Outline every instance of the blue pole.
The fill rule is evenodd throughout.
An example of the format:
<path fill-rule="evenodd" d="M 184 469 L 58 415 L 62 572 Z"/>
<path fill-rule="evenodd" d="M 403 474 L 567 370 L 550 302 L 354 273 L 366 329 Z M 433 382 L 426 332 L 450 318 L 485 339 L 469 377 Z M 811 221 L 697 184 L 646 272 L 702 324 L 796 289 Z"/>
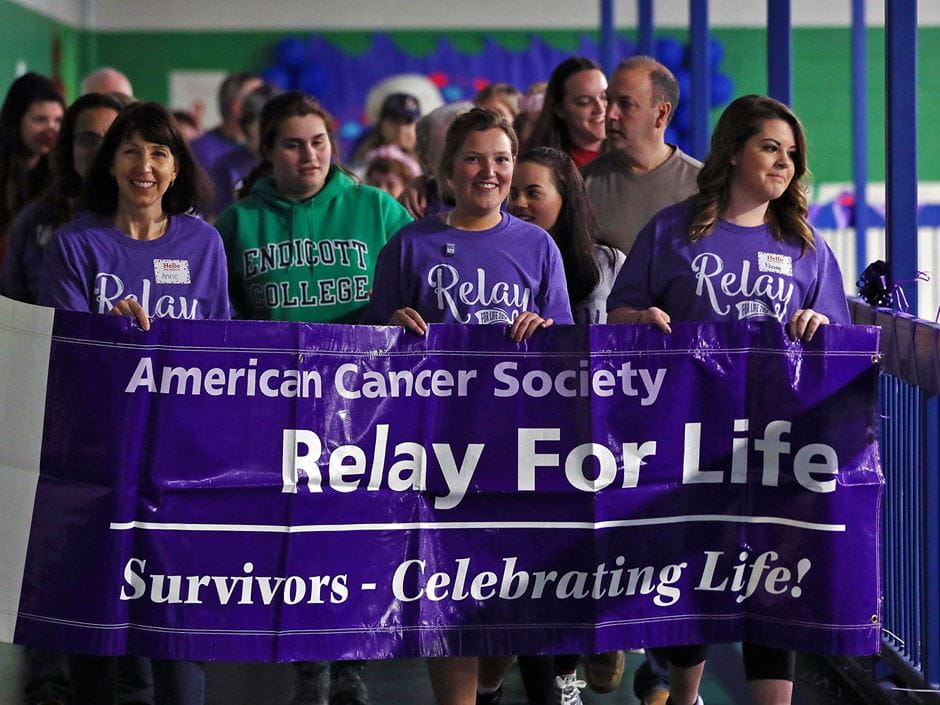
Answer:
<path fill-rule="evenodd" d="M 790 0 L 768 0 L 767 58 L 768 76 L 768 94 L 780 102 L 790 105 L 792 101 L 792 90 L 791 5 Z"/>
<path fill-rule="evenodd" d="M 917 9 L 917 0 L 887 0 L 885 12 L 886 52 L 886 216 L 886 248 L 890 273 L 894 282 L 902 286 L 911 314 L 917 314 L 917 290 L 915 284 L 917 269 Z"/>
<path fill-rule="evenodd" d="M 710 75 L 710 54 L 708 38 L 709 31 L 708 22 L 708 0 L 690 0 L 691 89 L 690 104 L 692 120 L 691 142 L 692 156 L 701 160 L 705 158 L 708 149 L 710 126 L 710 98 L 711 94 Z"/>
<path fill-rule="evenodd" d="M 614 48 L 616 41 L 615 33 L 614 12 L 613 0 L 600 0 L 601 24 L 601 65 L 605 73 L 609 76 L 613 71 L 615 64 Z"/>
<path fill-rule="evenodd" d="M 638 0 L 638 42 L 637 49 L 640 54 L 651 56 L 654 54 L 653 41 L 654 30 L 653 25 L 654 20 L 653 13 L 653 4 L 652 0 Z"/>
<path fill-rule="evenodd" d="M 855 197 L 856 277 L 860 276 L 867 265 L 866 241 L 867 219 L 867 203 L 866 199 L 867 177 L 867 112 L 866 105 L 867 93 L 865 0 L 852 0 L 852 131 L 853 153 L 853 177 Z"/>

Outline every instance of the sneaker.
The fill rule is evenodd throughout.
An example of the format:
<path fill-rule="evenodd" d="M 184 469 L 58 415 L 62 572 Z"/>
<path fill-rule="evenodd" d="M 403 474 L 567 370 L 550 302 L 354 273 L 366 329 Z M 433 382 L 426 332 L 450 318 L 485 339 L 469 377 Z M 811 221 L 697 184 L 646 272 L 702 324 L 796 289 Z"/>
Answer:
<path fill-rule="evenodd" d="M 614 690 L 619 684 L 623 674 L 625 663 L 624 652 L 619 650 L 585 656 L 584 662 L 586 683 L 591 689 L 599 693 L 608 693 Z"/>
<path fill-rule="evenodd" d="M 582 705 L 580 690 L 588 685 L 585 681 L 577 679 L 577 674 L 572 674 L 562 675 L 555 678 L 548 702 L 549 705 Z"/>
<path fill-rule="evenodd" d="M 642 700 L 642 705 L 666 705 L 669 697 L 669 690 L 658 688 L 647 693 Z"/>
<path fill-rule="evenodd" d="M 481 693 L 477 690 L 476 697 L 476 705 L 499 705 L 501 698 L 503 688 L 501 683 L 493 693 Z"/>
<path fill-rule="evenodd" d="M 365 663 L 357 661 L 336 661 L 331 664 L 330 673 L 329 698 L 329 705 L 369 705 L 368 692 L 362 676 Z"/>

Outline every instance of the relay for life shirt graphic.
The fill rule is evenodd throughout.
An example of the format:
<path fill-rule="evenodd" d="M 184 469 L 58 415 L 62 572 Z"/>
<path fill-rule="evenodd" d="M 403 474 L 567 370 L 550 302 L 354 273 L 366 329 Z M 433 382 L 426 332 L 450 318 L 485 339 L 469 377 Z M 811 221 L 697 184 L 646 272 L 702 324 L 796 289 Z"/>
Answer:
<path fill-rule="evenodd" d="M 784 322 L 799 309 L 812 309 L 827 316 L 831 323 L 850 323 L 838 262 L 825 242 L 816 235 L 811 246 L 802 247 L 791 238 L 781 240 L 765 225 L 745 228 L 719 219 L 711 233 L 693 241 L 690 236 L 691 208 L 686 201 L 662 210 L 641 231 L 618 276 L 607 302 L 608 312 L 620 306 L 640 310 L 655 306 L 667 312 L 673 321 L 728 321 L 772 319 Z"/>

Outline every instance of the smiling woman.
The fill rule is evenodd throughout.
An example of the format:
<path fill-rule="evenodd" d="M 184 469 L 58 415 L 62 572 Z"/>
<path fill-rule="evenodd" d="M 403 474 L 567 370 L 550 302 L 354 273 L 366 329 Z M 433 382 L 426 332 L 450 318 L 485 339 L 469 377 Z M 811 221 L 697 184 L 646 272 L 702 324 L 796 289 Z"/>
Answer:
<path fill-rule="evenodd" d="M 210 225 L 187 213 L 205 202 L 204 179 L 169 113 L 156 103 L 145 103 L 129 106 L 108 128 L 85 182 L 84 206 L 91 213 L 60 228 L 44 256 L 44 283 L 38 303 L 60 309 L 134 316 L 143 330 L 150 330 L 150 318 L 229 319 L 225 259 L 219 235 Z M 196 705 L 204 700 L 204 674 L 202 664 L 184 661 L 153 661 L 155 698 L 159 703 L 173 693 L 178 705 Z M 69 667 L 75 680 L 76 701 L 89 702 L 99 699 L 81 690 L 109 682 L 107 673 L 115 667 L 111 658 L 73 660 Z M 92 142 L 101 126 L 83 122 L 82 141 Z"/>
<path fill-rule="evenodd" d="M 41 194 L 50 184 L 53 177 L 48 158 L 57 136 L 64 112 L 64 101 L 50 80 L 36 73 L 26 73 L 12 84 L 0 110 L 0 262 L 2 262 L 7 232 L 17 214 L 27 202 Z"/>
<path fill-rule="evenodd" d="M 659 212 L 639 234 L 608 298 L 609 323 L 650 323 L 669 334 L 671 321 L 726 321 L 761 320 L 783 324 L 793 339 L 809 340 L 826 323 L 850 324 L 839 266 L 827 244 L 815 235 L 807 220 L 806 196 L 802 180 L 807 171 L 806 142 L 801 123 L 788 107 L 768 97 L 751 95 L 734 100 L 723 113 L 712 136 L 710 153 L 698 177 L 699 194 Z M 790 703 L 792 689 L 794 653 L 745 641 L 743 648 L 746 675 L 756 704 Z M 708 648 L 694 645 L 663 649 L 670 666 L 672 702 L 694 702 Z"/>

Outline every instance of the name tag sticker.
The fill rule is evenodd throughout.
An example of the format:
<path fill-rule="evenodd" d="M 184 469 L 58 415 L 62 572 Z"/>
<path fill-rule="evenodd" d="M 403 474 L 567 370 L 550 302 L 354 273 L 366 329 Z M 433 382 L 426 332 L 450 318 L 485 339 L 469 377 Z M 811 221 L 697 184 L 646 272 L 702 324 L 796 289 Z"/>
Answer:
<path fill-rule="evenodd" d="M 191 280 L 188 260 L 166 259 L 154 259 L 155 282 L 159 284 L 190 284 Z"/>
<path fill-rule="evenodd" d="M 793 275 L 792 259 L 790 256 L 776 253 L 758 252 L 758 266 L 760 272 L 774 273 L 789 276 Z"/>

